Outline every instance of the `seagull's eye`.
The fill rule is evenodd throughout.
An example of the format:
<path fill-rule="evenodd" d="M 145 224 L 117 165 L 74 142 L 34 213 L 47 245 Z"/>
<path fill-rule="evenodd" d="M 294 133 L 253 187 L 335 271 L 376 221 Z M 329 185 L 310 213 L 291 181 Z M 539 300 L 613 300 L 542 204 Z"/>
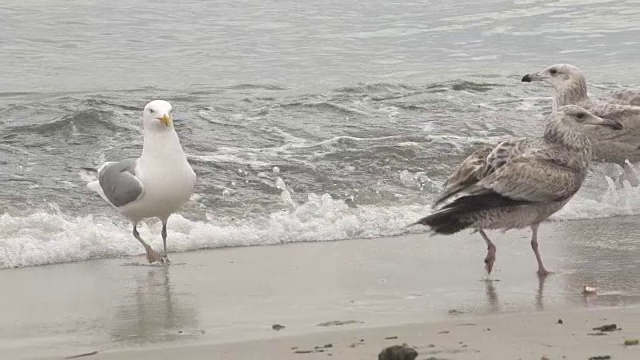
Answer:
<path fill-rule="evenodd" d="M 551 75 L 555 75 L 559 72 L 555 69 L 552 69 L 549 71 Z"/>
<path fill-rule="evenodd" d="M 583 119 L 584 118 L 586 114 L 584 113 L 579 113 L 575 116 L 579 119 Z"/>
<path fill-rule="evenodd" d="M 155 111 L 153 109 L 149 109 L 149 111 L 152 115 Z"/>

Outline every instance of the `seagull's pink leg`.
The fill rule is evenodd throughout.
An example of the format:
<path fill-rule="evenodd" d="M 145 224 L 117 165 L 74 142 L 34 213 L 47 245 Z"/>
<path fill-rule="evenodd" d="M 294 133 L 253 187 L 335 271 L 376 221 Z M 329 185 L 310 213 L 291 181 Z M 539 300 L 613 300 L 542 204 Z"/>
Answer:
<path fill-rule="evenodd" d="M 496 248 L 495 246 L 486 234 L 482 229 L 478 229 L 479 233 L 481 234 L 487 245 L 487 255 L 484 260 L 485 264 L 485 268 L 488 274 L 490 274 L 492 270 L 495 260 Z"/>
<path fill-rule="evenodd" d="M 537 274 L 541 276 L 545 276 L 549 274 L 550 272 L 546 270 L 546 269 L 543 264 L 542 261 L 538 248 L 537 235 L 539 224 L 531 225 L 532 233 L 531 246 L 534 252 L 537 261 L 538 267 Z"/>

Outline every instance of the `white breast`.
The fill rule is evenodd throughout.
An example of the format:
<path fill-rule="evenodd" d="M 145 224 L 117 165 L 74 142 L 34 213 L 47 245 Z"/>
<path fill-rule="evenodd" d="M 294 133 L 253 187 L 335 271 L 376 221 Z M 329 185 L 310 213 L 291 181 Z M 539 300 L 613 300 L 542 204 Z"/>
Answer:
<path fill-rule="evenodd" d="M 143 184 L 143 196 L 138 200 L 120 209 L 122 213 L 133 220 L 138 220 L 150 217 L 158 217 L 162 219 L 166 219 L 190 198 L 194 190 L 196 179 L 196 175 L 189 164 L 177 138 L 177 134 L 173 131 L 157 134 L 145 134 L 145 142 L 142 155 L 138 160 L 136 175 Z"/>

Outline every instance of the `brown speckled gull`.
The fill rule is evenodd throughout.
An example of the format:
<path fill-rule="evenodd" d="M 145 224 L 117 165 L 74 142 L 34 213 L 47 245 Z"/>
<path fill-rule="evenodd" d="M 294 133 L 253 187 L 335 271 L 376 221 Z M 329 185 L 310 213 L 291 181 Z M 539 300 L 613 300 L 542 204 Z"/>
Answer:
<path fill-rule="evenodd" d="M 435 203 L 440 204 L 455 195 L 460 196 L 432 214 L 414 223 L 429 226 L 433 232 L 440 234 L 452 234 L 467 228 L 477 229 L 487 243 L 488 251 L 485 260 L 487 273 L 491 273 L 495 259 L 496 248 L 483 229 L 509 229 L 529 227 L 533 230 L 531 245 L 537 261 L 539 276 L 548 273 L 542 262 L 538 249 L 537 232 L 540 223 L 562 208 L 580 188 L 586 176 L 592 153 L 591 142 L 584 132 L 594 127 L 622 128 L 618 121 L 597 117 L 575 104 L 558 107 L 547 119 L 543 138 L 524 138 L 500 143 L 489 152 L 487 148 L 479 149 L 462 163 L 449 179 L 443 194 Z"/>
<path fill-rule="evenodd" d="M 599 99 L 591 99 L 588 95 L 586 79 L 584 75 L 577 67 L 567 64 L 555 64 L 539 72 L 527 74 L 522 78 L 523 82 L 541 81 L 549 84 L 556 90 L 552 106 L 554 110 L 560 106 L 572 104 L 580 106 L 597 116 L 619 121 L 623 126 L 623 131 L 615 131 L 606 128 L 588 129 L 586 133 L 593 145 L 593 160 L 617 164 L 623 167 L 624 172 L 619 179 L 620 185 L 626 178 L 633 187 L 640 185 L 640 181 L 633 170 L 625 160 L 628 160 L 633 163 L 640 161 L 640 89 L 623 89 L 610 93 Z"/>

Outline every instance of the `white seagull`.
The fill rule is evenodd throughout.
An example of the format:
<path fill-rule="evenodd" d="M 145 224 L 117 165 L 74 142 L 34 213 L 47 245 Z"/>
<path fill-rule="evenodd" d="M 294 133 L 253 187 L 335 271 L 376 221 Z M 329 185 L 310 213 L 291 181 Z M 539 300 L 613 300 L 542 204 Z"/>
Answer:
<path fill-rule="evenodd" d="M 133 236 L 144 246 L 149 263 L 157 261 L 168 265 L 167 248 L 167 222 L 170 215 L 178 210 L 190 197 L 194 190 L 196 175 L 187 160 L 173 125 L 171 104 L 162 100 L 155 100 L 145 106 L 142 117 L 144 142 L 141 156 L 137 158 L 105 163 L 98 169 L 98 180 L 90 182 L 87 186 L 96 192 L 123 215 L 130 220 L 133 226 Z M 143 240 L 137 230 L 137 225 L 142 219 L 158 217 L 162 223 L 162 234 L 164 253 L 162 257 Z"/>

